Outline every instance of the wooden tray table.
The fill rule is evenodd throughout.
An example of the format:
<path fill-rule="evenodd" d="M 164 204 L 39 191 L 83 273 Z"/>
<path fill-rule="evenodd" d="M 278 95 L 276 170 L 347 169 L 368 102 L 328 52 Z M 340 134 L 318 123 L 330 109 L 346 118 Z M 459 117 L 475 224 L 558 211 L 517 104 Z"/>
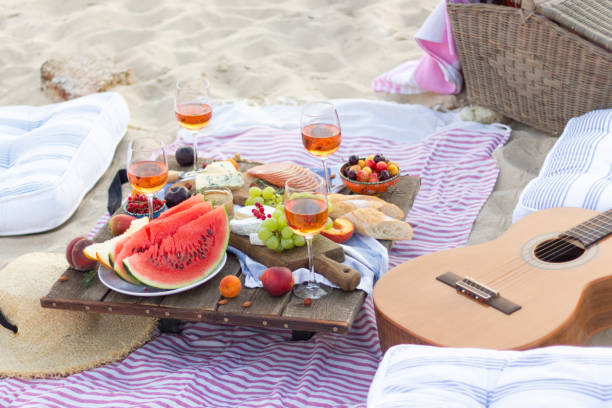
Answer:
<path fill-rule="evenodd" d="M 232 325 L 281 328 L 293 330 L 294 338 L 307 338 L 314 332 L 348 333 L 355 318 L 362 305 L 367 294 L 360 290 L 348 292 L 333 288 L 328 296 L 316 300 L 308 307 L 304 305 L 303 300 L 294 296 L 291 292 L 279 297 L 272 297 L 262 288 L 243 288 L 238 297 L 231 299 L 225 304 L 220 305 L 219 281 L 226 275 L 238 275 L 244 284 L 238 259 L 232 254 L 228 253 L 227 262 L 221 271 L 211 280 L 195 288 L 185 292 L 161 297 L 138 297 L 124 295 L 109 289 L 96 277 L 87 288 L 83 287 L 83 273 L 69 267 L 41 301 L 41 307 L 92 312 L 148 316 L 169 319 L 193 321 L 204 321 Z M 397 205 L 406 212 L 410 209 L 420 185 L 420 178 L 411 176 L 402 176 L 393 190 L 381 195 L 382 198 Z M 104 241 L 112 237 L 107 224 L 94 237 L 95 242 Z M 392 241 L 380 241 L 390 251 Z M 241 305 L 250 300 L 251 306 L 246 308 Z M 170 325 L 165 320 L 165 327 Z M 244 165 L 240 162 L 241 171 Z"/>

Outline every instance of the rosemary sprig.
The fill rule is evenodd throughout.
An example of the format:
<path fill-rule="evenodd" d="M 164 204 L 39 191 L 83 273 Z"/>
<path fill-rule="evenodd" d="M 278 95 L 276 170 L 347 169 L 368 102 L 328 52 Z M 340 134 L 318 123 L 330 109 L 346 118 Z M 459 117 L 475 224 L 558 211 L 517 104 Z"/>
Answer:
<path fill-rule="evenodd" d="M 82 283 L 83 288 L 87 288 L 90 287 L 90 286 L 97 274 L 95 270 L 91 270 L 85 274 L 83 278 Z"/>

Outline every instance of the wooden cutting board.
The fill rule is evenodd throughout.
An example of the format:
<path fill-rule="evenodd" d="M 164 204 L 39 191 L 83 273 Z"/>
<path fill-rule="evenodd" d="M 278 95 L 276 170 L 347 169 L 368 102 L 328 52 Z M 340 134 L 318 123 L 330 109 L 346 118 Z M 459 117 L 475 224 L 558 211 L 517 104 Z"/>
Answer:
<path fill-rule="evenodd" d="M 313 241 L 313 255 L 315 270 L 337 285 L 342 289 L 348 291 L 354 290 L 358 285 L 360 281 L 360 274 L 361 273 L 340 263 L 344 260 L 344 252 L 341 246 L 319 234 Z M 296 248 L 278 253 L 271 250 L 264 246 L 252 245 L 249 241 L 249 237 L 231 233 L 229 245 L 234 247 L 240 250 L 250 257 L 266 266 L 284 266 L 292 270 L 302 267 L 308 267 L 308 255 L 306 246 Z"/>
<path fill-rule="evenodd" d="M 341 288 L 346 291 L 354 290 L 360 282 L 360 272 L 341 264 L 344 259 L 344 251 L 340 245 L 320 235 L 313 242 L 313 257 L 316 271 Z M 248 236 L 243 236 L 231 233 L 229 245 L 240 250 L 250 257 L 266 266 L 284 266 L 292 270 L 302 267 L 308 267 L 308 256 L 306 246 L 278 253 L 270 250 L 264 246 L 251 245 Z M 249 196 L 248 191 L 257 179 L 247 174 L 249 168 L 262 164 L 258 162 L 253 162 L 242 160 L 237 160 L 244 182 L 243 188 L 232 190 L 234 204 L 244 205 Z"/>

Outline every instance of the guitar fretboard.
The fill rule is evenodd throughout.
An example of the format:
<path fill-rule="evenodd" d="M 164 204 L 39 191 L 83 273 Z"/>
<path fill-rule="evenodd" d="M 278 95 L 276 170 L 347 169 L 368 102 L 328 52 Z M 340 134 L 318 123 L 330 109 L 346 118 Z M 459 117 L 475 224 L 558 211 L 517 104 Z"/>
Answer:
<path fill-rule="evenodd" d="M 608 210 L 564 232 L 561 236 L 568 236 L 578 240 L 587 247 L 595 243 L 609 235 L 612 234 L 612 210 Z"/>

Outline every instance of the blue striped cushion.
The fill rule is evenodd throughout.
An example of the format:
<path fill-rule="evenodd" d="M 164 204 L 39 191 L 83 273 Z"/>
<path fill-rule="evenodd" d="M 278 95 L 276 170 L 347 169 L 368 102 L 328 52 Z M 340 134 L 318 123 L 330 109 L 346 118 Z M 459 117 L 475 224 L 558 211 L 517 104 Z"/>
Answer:
<path fill-rule="evenodd" d="M 412 345 L 401 345 L 390 348 L 384 356 L 369 390 L 368 408 L 415 407 L 507 408 L 556 407 L 612 407 L 612 348 L 551 347 L 520 352 L 473 349 L 442 348 Z"/>
<path fill-rule="evenodd" d="M 612 208 L 612 109 L 594 111 L 570 120 L 561 136 L 546 157 L 539 175 L 527 185 L 521 194 L 513 214 L 513 223 L 531 212 L 543 209 L 557 207 L 577 207 L 603 211 Z"/>
<path fill-rule="evenodd" d="M 129 109 L 124 99 L 117 93 L 100 93 L 62 103 L 38 107 L 24 106 L 0 107 L 0 236 L 32 233 L 52 229 L 66 221 L 76 209 L 86 192 L 92 188 L 111 163 L 115 149 L 126 131 L 129 118 Z"/>

